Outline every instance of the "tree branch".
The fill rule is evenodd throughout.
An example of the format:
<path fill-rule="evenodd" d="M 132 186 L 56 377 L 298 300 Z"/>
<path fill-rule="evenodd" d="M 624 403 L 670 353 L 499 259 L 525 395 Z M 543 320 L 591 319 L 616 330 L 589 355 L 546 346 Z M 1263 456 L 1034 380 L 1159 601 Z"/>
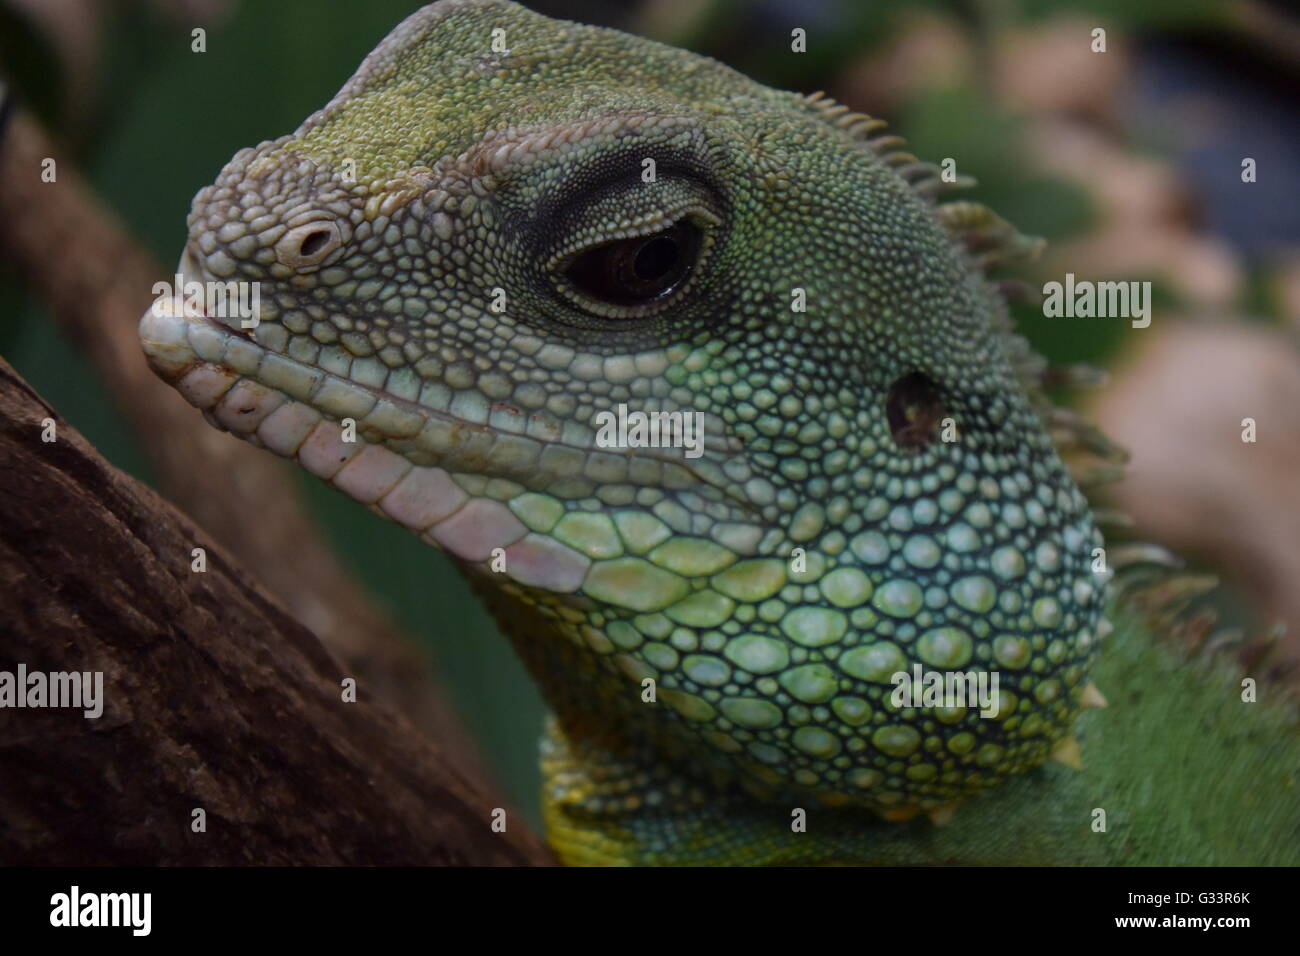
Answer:
<path fill-rule="evenodd" d="M 386 707 L 362 678 L 356 704 L 342 701 L 341 681 L 351 675 L 217 544 L 154 492 L 113 468 L 0 359 L 0 592 L 6 599 L 0 626 L 0 670 L 103 672 L 103 716 L 89 720 L 79 708 L 0 709 L 0 862 L 8 864 L 538 864 L 550 860 L 541 843 L 513 818 L 503 835 L 491 830 L 492 811 L 503 804 L 459 764 Z M 191 550 L 205 549 L 207 571 L 193 572 Z M 57 441 L 42 441 L 44 419 L 55 421 Z M 198 808 L 206 814 L 206 832 L 191 828 Z"/>

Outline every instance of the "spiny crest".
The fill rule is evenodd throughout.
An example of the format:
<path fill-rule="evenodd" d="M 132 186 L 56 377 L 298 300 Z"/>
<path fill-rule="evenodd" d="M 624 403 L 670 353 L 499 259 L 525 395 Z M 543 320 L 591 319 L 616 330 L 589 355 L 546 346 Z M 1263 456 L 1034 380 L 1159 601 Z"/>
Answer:
<path fill-rule="evenodd" d="M 950 189 L 963 188 L 974 185 L 972 177 L 959 176 L 955 181 L 949 182 L 943 179 L 939 167 L 921 161 L 913 154 L 905 150 L 906 142 L 902 137 L 884 132 L 888 125 L 885 121 L 853 110 L 819 91 L 799 97 L 820 118 L 865 144 L 915 190 L 918 194 L 931 201 L 940 193 Z"/>
<path fill-rule="evenodd" d="M 922 161 L 905 149 L 906 141 L 900 136 L 884 132 L 887 128 L 886 121 L 855 111 L 819 91 L 799 97 L 818 117 L 865 144 L 919 195 L 933 205 L 938 220 L 948 233 L 967 248 L 977 266 L 986 273 L 991 268 L 1036 257 L 1045 246 L 1045 240 L 1024 235 L 985 205 L 967 199 L 938 203 L 937 196 L 949 191 L 974 187 L 974 177 L 959 175 L 947 182 L 938 166 Z M 1000 286 L 999 292 L 1015 292 Z"/>

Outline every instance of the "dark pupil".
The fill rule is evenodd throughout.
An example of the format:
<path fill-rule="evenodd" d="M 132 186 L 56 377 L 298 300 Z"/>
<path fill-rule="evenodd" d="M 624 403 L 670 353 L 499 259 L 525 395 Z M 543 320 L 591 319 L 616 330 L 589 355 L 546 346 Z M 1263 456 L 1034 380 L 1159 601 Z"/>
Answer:
<path fill-rule="evenodd" d="M 679 222 L 661 232 L 646 236 L 612 242 L 586 251 L 576 258 L 567 270 L 568 277 L 586 293 L 598 299 L 617 304 L 635 304 L 651 300 L 667 293 L 679 284 L 692 265 L 697 249 L 697 230 L 689 222 Z"/>
<path fill-rule="evenodd" d="M 641 245 L 634 258 L 634 270 L 638 278 L 644 281 L 657 280 L 669 274 L 675 265 L 678 258 L 678 248 L 675 240 L 666 236 L 658 236 Z"/>

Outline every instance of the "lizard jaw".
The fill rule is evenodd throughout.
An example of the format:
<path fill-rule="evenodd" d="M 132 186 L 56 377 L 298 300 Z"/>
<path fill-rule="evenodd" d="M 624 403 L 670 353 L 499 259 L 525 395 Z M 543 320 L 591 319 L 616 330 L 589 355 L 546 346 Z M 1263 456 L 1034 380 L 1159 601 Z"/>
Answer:
<path fill-rule="evenodd" d="M 720 422 L 710 419 L 704 432 L 705 458 L 687 460 L 675 449 L 651 447 L 612 448 L 599 445 L 595 426 L 487 398 L 480 393 L 452 390 L 440 382 L 394 381 L 406 369 L 390 369 L 373 358 L 356 357 L 337 347 L 326 361 L 326 349 L 296 350 L 278 321 L 280 308 L 275 302 L 262 300 L 255 333 L 241 326 L 239 319 L 191 305 L 190 287 L 198 285 L 197 304 L 216 277 L 201 265 L 202 252 L 188 243 L 176 268 L 176 291 L 159 297 L 140 323 L 140 336 L 149 364 L 160 377 L 174 385 L 198 364 L 231 370 L 337 420 L 352 418 L 367 441 L 382 443 L 420 465 L 438 464 L 453 473 L 500 478 L 568 500 L 591 498 L 604 485 L 700 492 L 730 513 L 730 520 L 751 524 L 761 511 L 745 494 L 740 480 L 727 473 L 737 460 L 744 462 L 744 447 Z M 196 376 L 191 388 L 217 387 L 210 376 Z M 174 329 L 159 323 L 164 313 L 181 322 Z M 241 434 L 248 432 L 224 423 L 217 426 Z"/>
<path fill-rule="evenodd" d="M 297 463 L 374 511 L 413 530 L 427 542 L 479 570 L 507 571 L 515 583 L 565 595 L 579 591 L 603 552 L 556 540 L 526 500 L 540 492 L 564 501 L 587 498 L 608 481 L 653 489 L 690 488 L 712 497 L 731 519 L 718 525 L 736 556 L 756 554 L 763 533 L 750 505 L 708 457 L 695 464 L 666 457 L 656 449 L 619 450 L 596 447 L 594 433 L 501 403 L 473 405 L 471 419 L 447 390 L 384 387 L 395 381 L 375 375 L 376 362 L 344 365 L 310 357 L 286 345 L 275 302 L 262 301 L 255 333 L 190 293 L 192 282 L 208 288 L 214 278 L 200 264 L 199 250 L 186 246 L 177 267 L 176 288 L 160 296 L 139 320 L 139 336 L 150 367 L 204 413 L 210 424 Z"/>
<path fill-rule="evenodd" d="M 435 464 L 440 439 L 446 436 L 468 442 L 488 427 L 441 419 L 429 410 L 414 411 L 411 404 L 271 352 L 241 333 L 165 294 L 140 318 L 139 335 L 151 368 L 201 411 L 211 424 L 279 455 L 296 459 L 304 468 L 380 514 L 409 528 L 430 544 L 483 571 L 494 558 L 502 556 L 507 575 L 519 584 L 564 594 L 578 591 L 592 565 L 590 558 L 548 536 L 531 532 L 506 504 L 491 497 L 470 494 L 455 481 L 451 471 Z M 350 417 L 356 425 L 348 429 L 342 422 Z"/>

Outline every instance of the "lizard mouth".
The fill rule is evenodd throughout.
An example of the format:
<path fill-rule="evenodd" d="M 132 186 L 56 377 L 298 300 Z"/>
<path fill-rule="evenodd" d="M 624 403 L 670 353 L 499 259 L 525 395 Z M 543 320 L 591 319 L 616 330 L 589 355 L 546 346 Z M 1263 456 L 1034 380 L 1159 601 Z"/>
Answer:
<path fill-rule="evenodd" d="M 489 426 L 456 421 L 268 349 L 241 330 L 188 305 L 180 296 L 163 295 L 144 313 L 139 324 L 140 339 L 150 367 L 201 411 L 210 423 L 253 444 L 298 461 L 305 469 L 471 566 L 487 567 L 487 562 L 503 554 L 515 582 L 560 593 L 577 592 L 591 568 L 592 559 L 525 524 L 504 500 L 467 491 L 437 459 L 459 449 L 462 463 L 470 464 L 476 442 L 487 447 L 480 460 L 490 462 Z M 182 258 L 181 279 L 188 275 Z"/>
<path fill-rule="evenodd" d="M 516 494 L 525 490 L 547 491 L 566 498 L 587 496 L 601 483 L 613 481 L 662 488 L 695 488 L 716 493 L 718 506 L 739 518 L 753 520 L 727 490 L 689 464 L 639 450 L 634 455 L 566 440 L 560 423 L 501 403 L 482 409 L 485 421 L 473 421 L 299 359 L 261 343 L 240 319 L 210 315 L 210 310 L 180 293 L 160 295 L 140 319 L 139 334 L 148 363 L 214 426 L 284 457 L 295 458 L 306 470 L 469 562 L 486 560 L 496 550 L 522 541 L 529 531 L 504 505 L 483 497 L 482 485 L 497 479 Z M 568 572 L 546 575 L 542 584 L 553 591 L 577 587 L 578 561 L 567 561 Z M 177 268 L 186 292 L 202 273 L 187 248 Z M 467 491 L 458 477 L 471 476 L 477 486 Z M 549 555 L 546 560 L 564 572 L 566 562 Z"/>
<path fill-rule="evenodd" d="M 160 296 L 140 320 L 139 333 L 149 365 L 219 427 L 284 454 L 273 425 L 264 429 L 261 424 L 284 403 L 302 404 L 335 421 L 352 418 L 359 436 L 371 444 L 382 444 L 420 464 L 442 464 L 450 470 L 504 478 L 537 487 L 539 477 L 563 478 L 568 484 L 625 482 L 637 486 L 684 489 L 720 484 L 670 448 L 615 449 L 598 446 L 590 433 L 543 412 L 529 412 L 508 402 L 480 403 L 468 409 L 453 399 L 428 400 L 427 392 L 408 398 L 348 370 L 303 360 L 265 343 L 237 318 L 212 315 L 212 310 L 197 306 L 178 294 Z M 177 267 L 177 279 L 185 284 L 210 285 L 188 246 Z M 734 441 L 722 440 L 709 443 L 723 459 L 741 450 Z M 565 488 L 566 497 L 581 497 L 581 489 Z"/>

